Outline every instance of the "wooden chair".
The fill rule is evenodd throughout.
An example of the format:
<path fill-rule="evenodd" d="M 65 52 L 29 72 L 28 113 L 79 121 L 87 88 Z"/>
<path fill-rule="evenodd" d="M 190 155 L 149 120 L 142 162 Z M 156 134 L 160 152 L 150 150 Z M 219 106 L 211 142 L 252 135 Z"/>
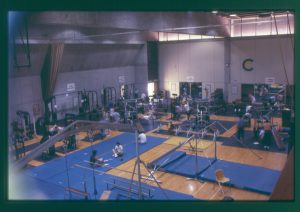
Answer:
<path fill-rule="evenodd" d="M 219 187 L 219 191 L 217 192 L 222 191 L 223 196 L 225 193 L 223 189 L 222 184 L 227 183 L 230 181 L 230 178 L 225 177 L 224 172 L 222 169 L 217 169 L 215 172 L 216 182 L 217 182 Z"/>

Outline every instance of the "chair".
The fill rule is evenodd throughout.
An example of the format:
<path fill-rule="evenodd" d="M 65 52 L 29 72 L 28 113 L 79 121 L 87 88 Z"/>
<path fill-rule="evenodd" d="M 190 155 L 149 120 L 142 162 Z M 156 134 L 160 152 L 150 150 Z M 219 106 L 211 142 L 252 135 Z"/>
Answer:
<path fill-rule="evenodd" d="M 229 178 L 225 177 L 224 172 L 222 169 L 217 169 L 215 172 L 216 181 L 217 181 L 219 187 L 219 191 L 223 191 L 222 192 L 224 196 L 225 193 L 222 187 L 222 184 L 229 182 L 230 180 Z"/>

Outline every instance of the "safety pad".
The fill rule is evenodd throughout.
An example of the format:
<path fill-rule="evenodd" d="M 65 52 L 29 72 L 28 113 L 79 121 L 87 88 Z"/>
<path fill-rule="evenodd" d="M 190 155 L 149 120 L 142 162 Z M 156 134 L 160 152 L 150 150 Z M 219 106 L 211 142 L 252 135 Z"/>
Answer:
<path fill-rule="evenodd" d="M 271 194 L 278 180 L 281 173 L 280 171 L 273 170 L 261 167 L 254 166 L 231 162 L 221 160 L 217 160 L 214 164 L 201 174 L 199 175 L 200 179 L 215 182 L 215 171 L 218 169 L 222 169 L 226 177 L 230 178 L 228 185 L 264 194 Z"/>
<path fill-rule="evenodd" d="M 175 162 L 186 155 L 186 153 L 181 151 L 175 151 L 163 157 L 158 159 L 158 160 L 153 161 L 150 166 L 151 167 L 155 167 L 159 168 L 158 167 L 162 168 L 170 164 Z"/>
<path fill-rule="evenodd" d="M 205 170 L 214 163 L 214 158 L 209 158 L 197 156 L 197 161 L 196 160 L 196 156 L 187 154 L 182 157 L 181 157 L 174 162 L 167 165 L 162 168 L 164 171 L 184 176 L 189 177 L 195 177 Z M 177 151 L 180 152 L 182 151 Z M 197 166 L 196 165 L 197 162 Z"/>

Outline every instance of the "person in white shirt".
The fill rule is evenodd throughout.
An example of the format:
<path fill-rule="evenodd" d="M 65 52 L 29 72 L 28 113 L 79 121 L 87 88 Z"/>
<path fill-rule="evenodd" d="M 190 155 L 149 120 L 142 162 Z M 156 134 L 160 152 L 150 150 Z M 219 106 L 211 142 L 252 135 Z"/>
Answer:
<path fill-rule="evenodd" d="M 139 132 L 138 139 L 138 143 L 143 144 L 147 142 L 147 140 L 146 136 L 143 132 Z"/>
<path fill-rule="evenodd" d="M 191 113 L 190 109 L 189 104 L 187 101 L 184 106 L 185 111 L 187 115 L 187 118 L 189 121 Z"/>
<path fill-rule="evenodd" d="M 123 155 L 124 154 L 123 150 L 123 146 L 118 142 L 117 142 L 115 147 L 114 148 L 113 150 L 112 148 L 113 153 L 113 157 L 119 157 Z"/>
<path fill-rule="evenodd" d="M 254 104 L 256 101 L 256 99 L 253 94 L 249 93 L 249 97 L 251 104 Z"/>

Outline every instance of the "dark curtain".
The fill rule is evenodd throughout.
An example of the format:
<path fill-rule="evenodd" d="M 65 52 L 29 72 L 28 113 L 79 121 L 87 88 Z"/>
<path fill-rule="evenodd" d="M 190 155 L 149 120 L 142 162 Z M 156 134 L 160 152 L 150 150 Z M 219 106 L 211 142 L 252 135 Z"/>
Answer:
<path fill-rule="evenodd" d="M 54 91 L 59 70 L 60 65 L 62 61 L 63 52 L 64 48 L 64 44 L 62 43 L 59 43 L 55 44 L 51 44 L 48 48 L 47 52 L 42 69 L 41 74 L 41 80 L 42 94 L 45 106 L 45 110 L 46 114 L 50 112 L 49 111 L 47 104 Z"/>

